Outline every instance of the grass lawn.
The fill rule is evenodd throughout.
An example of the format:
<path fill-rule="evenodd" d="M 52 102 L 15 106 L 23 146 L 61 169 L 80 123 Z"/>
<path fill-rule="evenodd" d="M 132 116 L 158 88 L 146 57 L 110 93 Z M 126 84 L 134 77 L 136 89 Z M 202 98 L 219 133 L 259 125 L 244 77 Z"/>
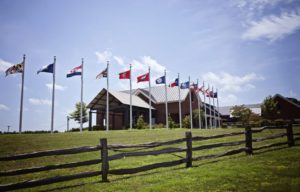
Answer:
<path fill-rule="evenodd" d="M 193 167 L 187 169 L 184 164 L 178 166 L 166 168 L 161 168 L 141 173 L 130 175 L 109 175 L 110 183 L 102 183 L 100 177 L 92 177 L 21 190 L 24 191 L 142 191 L 260 191 L 300 191 L 300 143 L 298 140 L 295 147 L 289 148 L 285 146 L 255 151 L 255 155 L 247 156 L 243 153 L 231 156 L 208 160 L 193 162 Z M 99 144 L 99 138 L 108 138 L 108 144 L 129 144 L 171 140 L 184 137 L 186 129 L 179 129 L 171 130 L 157 129 L 155 130 L 113 131 L 108 132 L 100 131 L 95 132 L 73 133 L 44 134 L 0 135 L 0 156 L 54 149 L 68 148 L 79 146 L 94 146 Z M 5 162 L 0 162 L 0 167 L 1 171 L 30 167 L 81 161 L 100 158 L 100 152 L 90 152 L 81 154 L 69 155 L 55 156 Z M 133 157 L 127 157 L 123 159 L 110 162 L 110 169 L 126 168 L 137 167 L 153 163 L 176 160 L 185 157 L 185 153 L 177 153 L 155 156 Z M 69 169 L 54 170 L 18 176 L 4 177 L 0 177 L 0 184 L 50 177 L 61 175 L 66 175 L 88 171 L 95 171 L 100 170 L 100 165 L 95 165 Z M 192 132 L 193 136 L 200 136 L 220 134 L 226 132 L 232 132 L 241 131 L 244 129 L 228 129 L 198 130 L 194 129 Z M 204 144 L 244 140 L 244 136 L 242 135 L 198 142 L 193 142 L 193 146 L 199 146 Z M 243 147 L 243 145 L 236 147 L 224 147 L 201 151 L 193 152 L 194 157 L 222 152 L 232 149 Z M 253 138 L 260 137 L 279 132 L 283 132 L 286 130 L 267 130 L 261 133 L 254 134 Z M 272 143 L 286 141 L 286 137 L 253 144 L 255 147 Z M 185 147 L 185 143 L 161 147 Z M 109 151 L 109 155 L 117 153 L 113 151 Z M 300 132 L 300 129 L 294 129 L 294 132 Z"/>

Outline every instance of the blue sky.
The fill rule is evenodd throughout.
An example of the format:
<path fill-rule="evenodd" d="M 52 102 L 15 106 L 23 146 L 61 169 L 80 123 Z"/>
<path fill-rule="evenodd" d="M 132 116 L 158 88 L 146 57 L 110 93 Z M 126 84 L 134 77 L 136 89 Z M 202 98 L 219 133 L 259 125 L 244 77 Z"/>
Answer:
<path fill-rule="evenodd" d="M 118 80 L 118 73 L 129 68 L 129 63 L 133 64 L 133 78 L 146 72 L 149 65 L 152 70 L 152 80 L 162 75 L 167 68 L 167 80 L 171 81 L 180 73 L 182 81 L 187 80 L 190 74 L 192 80 L 205 81 L 219 89 L 220 105 L 250 104 L 262 102 L 266 96 L 279 93 L 285 96 L 299 98 L 300 92 L 300 53 L 300 0 L 205 0 L 201 1 L 191 0 L 135 0 L 113 1 L 90 0 L 85 1 L 73 0 L 0 0 L 0 131 L 7 130 L 7 125 L 11 125 L 11 130 L 18 130 L 21 74 L 12 75 L 5 77 L 4 71 L 13 64 L 21 62 L 23 53 L 27 55 L 26 63 L 23 126 L 23 130 L 49 130 L 51 113 L 51 91 L 52 77 L 46 73 L 35 74 L 44 65 L 52 63 L 54 54 L 57 58 L 55 121 L 54 129 L 62 131 L 66 129 L 66 117 L 74 108 L 74 104 L 80 100 L 80 77 L 65 78 L 66 73 L 74 67 L 80 65 L 81 58 L 85 58 L 84 85 L 84 102 L 89 103 L 93 98 L 106 84 L 105 79 L 96 80 L 95 76 L 105 68 L 107 59 L 111 64 L 110 87 L 115 90 L 129 89 L 127 80 Z M 134 88 L 148 85 L 133 83 Z M 77 127 L 76 123 L 72 122 L 70 127 Z"/>

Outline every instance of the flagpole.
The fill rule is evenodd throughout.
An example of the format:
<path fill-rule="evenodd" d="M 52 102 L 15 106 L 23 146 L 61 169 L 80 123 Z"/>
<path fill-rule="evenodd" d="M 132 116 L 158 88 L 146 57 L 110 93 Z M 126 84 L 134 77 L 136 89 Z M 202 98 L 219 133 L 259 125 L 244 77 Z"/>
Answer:
<path fill-rule="evenodd" d="M 130 130 L 132 130 L 132 118 L 133 120 L 132 115 L 132 76 L 131 73 L 132 75 L 131 69 L 132 71 L 132 66 L 130 63 Z"/>
<path fill-rule="evenodd" d="M 179 100 L 178 98 L 179 107 L 179 120 L 180 128 L 182 128 L 182 121 L 181 106 L 181 100 L 180 85 L 180 76 L 178 72 L 178 86 L 177 84 L 178 88 L 179 98 L 178 96 Z"/>
<path fill-rule="evenodd" d="M 204 113 L 205 117 L 205 127 L 207 130 L 207 119 L 206 106 L 206 98 L 205 93 L 203 90 L 204 102 L 204 111 L 205 115 Z M 203 89 L 205 89 L 205 85 L 203 80 Z"/>
<path fill-rule="evenodd" d="M 166 70 L 164 70 L 165 82 L 165 106 L 166 110 L 165 108 L 166 116 L 166 128 L 168 129 L 169 128 L 168 121 L 168 104 L 167 89 L 167 83 Z"/>
<path fill-rule="evenodd" d="M 107 61 L 107 91 L 106 106 L 106 131 L 109 131 L 109 61 Z"/>
<path fill-rule="evenodd" d="M 193 129 L 193 119 L 192 114 L 193 116 L 192 111 L 192 106 L 191 95 L 190 80 L 190 75 L 189 77 L 189 85 L 188 83 L 189 88 L 188 86 L 189 92 L 189 100 L 190 104 L 189 102 L 190 108 L 190 128 Z"/>
<path fill-rule="evenodd" d="M 199 120 L 199 128 L 201 129 L 202 128 L 201 121 L 201 107 L 200 105 L 201 99 L 198 91 L 197 95 L 198 101 L 198 106 Z M 198 88 L 198 83 L 199 83 L 197 78 L 197 90 Z"/>
<path fill-rule="evenodd" d="M 215 103 L 214 99 L 215 101 L 214 96 L 214 88 L 212 87 L 213 96 L 212 101 L 213 99 L 213 110 L 214 114 L 212 115 L 214 116 L 213 127 L 216 128 L 216 113 L 215 115 L 216 112 Z"/>
<path fill-rule="evenodd" d="M 210 117 L 209 121 L 210 119 L 209 123 L 209 127 L 212 128 L 212 120 L 211 107 L 211 98 L 209 94 L 209 107 Z M 210 87 L 208 83 L 208 88 L 210 94 Z"/>
<path fill-rule="evenodd" d="M 216 90 L 217 94 L 217 101 L 218 115 L 218 126 L 220 129 L 220 116 L 219 103 L 218 94 L 219 96 L 218 91 L 218 89 Z"/>
<path fill-rule="evenodd" d="M 53 77 L 52 92 L 52 107 L 51 122 L 51 133 L 53 133 L 54 127 L 54 111 L 55 95 L 55 80 L 56 64 L 56 56 L 54 56 L 53 71 Z"/>
<path fill-rule="evenodd" d="M 151 103 L 151 82 L 150 69 L 150 65 L 149 67 L 149 128 L 152 129 L 152 118 Z"/>
<path fill-rule="evenodd" d="M 84 59 L 82 58 L 81 74 L 81 98 L 80 113 L 80 132 L 82 132 L 82 120 L 83 116 L 82 118 L 83 112 L 83 75 L 84 69 L 83 71 L 84 67 Z"/>
<path fill-rule="evenodd" d="M 23 96 L 24 86 L 25 66 L 25 60 L 26 56 L 24 53 L 23 58 L 23 69 L 22 76 L 21 95 L 20 110 L 19 126 L 19 133 L 22 133 L 22 124 L 23 108 Z"/>

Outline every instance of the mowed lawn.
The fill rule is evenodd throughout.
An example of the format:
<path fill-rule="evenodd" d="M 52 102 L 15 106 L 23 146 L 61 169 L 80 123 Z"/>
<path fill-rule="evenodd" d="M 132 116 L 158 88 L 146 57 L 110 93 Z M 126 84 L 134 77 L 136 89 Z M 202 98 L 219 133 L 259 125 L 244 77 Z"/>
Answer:
<path fill-rule="evenodd" d="M 109 183 L 102 183 L 100 176 L 74 180 L 32 188 L 24 189 L 21 191 L 296 191 L 300 191 L 300 143 L 298 140 L 295 147 L 288 148 L 287 146 L 275 147 L 258 151 L 255 151 L 254 155 L 248 156 L 243 153 L 231 156 L 201 161 L 193 161 L 193 168 L 185 168 L 185 164 L 167 168 L 161 168 L 130 175 L 108 175 Z M 187 129 L 176 129 L 172 130 L 156 129 L 154 130 L 114 131 L 107 132 L 102 131 L 75 133 L 41 134 L 22 134 L 0 135 L 0 156 L 47 150 L 84 146 L 94 146 L 99 144 L 99 138 L 108 138 L 108 144 L 124 144 L 143 143 L 157 141 L 164 141 L 183 138 Z M 24 168 L 96 159 L 100 158 L 100 152 L 89 152 L 80 154 L 55 156 L 13 161 L 9 162 L 0 161 L 0 167 L 1 171 Z M 155 156 L 133 157 L 128 157 L 118 160 L 110 162 L 110 169 L 129 168 L 137 167 L 154 163 L 176 160 L 185 157 L 185 153 L 177 153 Z M 101 169 L 99 165 L 86 166 L 77 168 L 54 170 L 18 176 L 0 177 L 0 184 L 71 174 L 89 171 L 96 171 Z M 227 132 L 236 132 L 244 129 L 234 129 L 192 130 L 193 136 L 202 136 L 215 135 Z M 193 146 L 199 146 L 204 144 L 235 141 L 239 141 L 244 139 L 243 135 L 198 142 L 193 142 Z M 244 145 L 233 147 L 222 147 L 208 150 L 198 151 L 193 153 L 194 157 L 223 152 L 233 149 L 244 147 Z M 253 144 L 255 147 L 277 142 L 287 141 L 286 135 L 281 138 Z M 261 133 L 254 134 L 253 138 L 261 137 L 280 132 L 285 132 L 285 130 L 267 130 Z M 185 147 L 185 143 L 161 147 L 159 148 L 174 147 Z M 109 151 L 109 155 L 119 153 L 114 151 Z M 300 132 L 300 128 L 296 128 L 293 132 Z"/>

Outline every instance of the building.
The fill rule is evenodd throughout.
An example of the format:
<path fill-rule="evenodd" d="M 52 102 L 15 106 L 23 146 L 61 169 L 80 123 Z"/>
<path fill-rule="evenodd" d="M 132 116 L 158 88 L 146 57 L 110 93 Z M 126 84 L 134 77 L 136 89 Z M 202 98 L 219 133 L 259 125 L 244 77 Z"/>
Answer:
<path fill-rule="evenodd" d="M 109 91 L 109 115 L 110 121 L 109 130 L 117 130 L 126 129 L 129 127 L 130 111 L 130 90 L 124 91 Z M 203 104 L 198 94 L 197 94 L 191 89 L 180 89 L 180 96 L 178 87 L 172 88 L 167 86 L 168 108 L 168 112 L 175 123 L 179 123 L 179 95 L 180 97 L 182 116 L 183 118 L 190 113 L 189 106 L 189 91 L 191 91 L 192 108 L 193 110 L 198 109 L 198 101 L 202 109 L 205 105 L 207 108 L 207 117 L 209 123 L 209 107 L 213 108 L 214 107 L 207 104 Z M 152 124 L 166 123 L 165 112 L 165 86 L 157 86 L 155 87 L 151 87 L 151 95 L 150 99 L 152 108 Z M 145 89 L 138 89 L 132 90 L 133 125 L 135 124 L 139 116 L 143 115 L 145 122 L 149 122 L 149 93 L 147 88 Z M 96 113 L 96 125 L 103 129 L 105 128 L 106 108 L 106 96 L 107 90 L 103 88 L 87 106 L 90 110 L 90 121 L 89 127 L 91 127 L 92 117 L 91 113 Z M 199 127 L 198 121 L 193 120 L 194 127 Z M 212 112 L 212 118 L 215 111 L 217 118 L 217 110 L 213 109 Z M 204 119 L 202 123 L 204 125 Z"/>
<path fill-rule="evenodd" d="M 300 101 L 294 98 L 285 97 L 279 94 L 277 94 L 273 96 L 273 99 L 276 103 L 277 101 L 277 112 L 269 116 L 263 114 L 264 117 L 268 119 L 274 120 L 278 119 L 289 120 L 293 120 L 299 122 L 300 120 Z"/>
<path fill-rule="evenodd" d="M 235 122 L 236 120 L 232 115 L 232 110 L 231 110 L 233 106 L 222 106 L 224 107 L 219 107 L 219 109 L 221 116 L 223 122 Z M 254 113 L 260 116 L 261 116 L 261 104 L 246 104 L 248 105 L 243 105 L 247 108 L 248 108 Z"/>

